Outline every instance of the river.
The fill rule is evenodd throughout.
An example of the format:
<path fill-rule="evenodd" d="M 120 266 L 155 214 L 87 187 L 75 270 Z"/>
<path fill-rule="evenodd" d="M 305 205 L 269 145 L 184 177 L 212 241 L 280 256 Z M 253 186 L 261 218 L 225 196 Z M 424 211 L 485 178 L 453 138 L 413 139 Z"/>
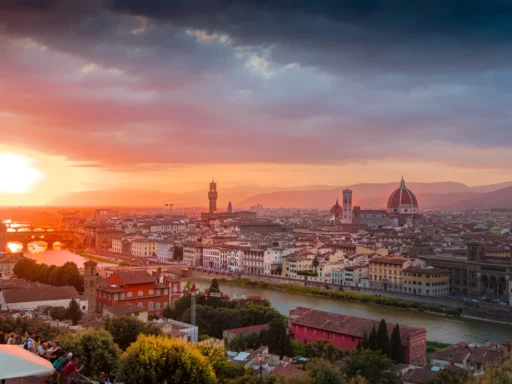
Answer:
<path fill-rule="evenodd" d="M 300 306 L 309 307 L 320 310 L 339 313 L 347 315 L 378 320 L 384 318 L 388 322 L 428 329 L 428 340 L 440 341 L 450 343 L 467 342 L 485 343 L 486 339 L 493 343 L 499 343 L 512 338 L 512 326 L 501 324 L 496 324 L 478 320 L 448 317 L 396 308 L 363 303 L 335 300 L 260 288 L 239 286 L 234 284 L 222 283 L 221 288 L 224 293 L 233 294 L 265 296 L 275 308 L 284 315 L 289 315 L 289 310 Z M 59 266 L 69 261 L 75 262 L 80 269 L 88 259 L 64 249 L 44 251 L 43 252 L 27 253 L 24 254 L 40 263 Z M 211 281 L 196 279 L 196 286 L 202 290 L 209 287 Z M 99 266 L 112 266 L 113 264 L 99 262 Z"/>
<path fill-rule="evenodd" d="M 486 339 L 493 343 L 499 343 L 512 338 L 512 326 L 503 324 L 496 324 L 478 320 L 447 317 L 403 309 L 356 302 L 335 300 L 267 289 L 240 286 L 227 283 L 221 283 L 222 292 L 228 294 L 254 295 L 266 297 L 275 308 L 284 315 L 289 315 L 289 310 L 300 306 L 309 307 L 320 310 L 376 320 L 386 319 L 388 323 L 399 323 L 403 325 L 424 328 L 428 331 L 428 340 L 450 343 L 468 342 L 485 343 Z M 210 282 L 206 280 L 195 280 L 196 286 L 202 290 L 209 287 Z"/>

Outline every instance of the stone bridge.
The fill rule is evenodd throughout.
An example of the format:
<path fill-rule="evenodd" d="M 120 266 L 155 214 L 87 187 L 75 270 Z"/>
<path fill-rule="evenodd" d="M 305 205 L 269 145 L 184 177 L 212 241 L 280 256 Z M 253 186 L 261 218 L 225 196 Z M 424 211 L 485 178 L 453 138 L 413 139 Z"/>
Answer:
<path fill-rule="evenodd" d="M 8 232 L 5 234 L 6 238 L 6 243 L 13 242 L 21 243 L 24 250 L 27 250 L 28 244 L 32 242 L 45 241 L 48 245 L 48 249 L 52 249 L 55 242 L 59 242 L 69 247 L 83 242 L 83 238 L 78 233 L 71 231 L 20 231 L 16 232 Z"/>

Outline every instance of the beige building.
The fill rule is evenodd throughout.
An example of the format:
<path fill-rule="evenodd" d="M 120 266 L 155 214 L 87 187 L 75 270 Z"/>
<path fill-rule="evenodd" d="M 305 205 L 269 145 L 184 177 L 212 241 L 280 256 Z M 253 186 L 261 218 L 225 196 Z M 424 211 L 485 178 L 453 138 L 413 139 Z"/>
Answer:
<path fill-rule="evenodd" d="M 144 257 L 156 257 L 158 245 L 156 241 L 146 240 L 134 240 L 131 244 L 131 253 L 133 256 Z"/>
<path fill-rule="evenodd" d="M 199 266 L 203 264 L 203 249 L 204 245 L 201 243 L 185 243 L 183 246 L 183 260 L 187 265 L 194 266 Z"/>
<path fill-rule="evenodd" d="M 425 296 L 445 296 L 449 294 L 450 270 L 439 268 L 428 266 L 419 266 L 417 267 L 411 266 L 403 269 L 403 292 Z"/>
<path fill-rule="evenodd" d="M 104 307 L 102 315 L 107 318 L 111 318 L 115 317 L 124 316 L 134 317 L 142 321 L 147 322 L 148 320 L 148 309 L 136 306 L 130 305 L 124 305 L 120 306 Z"/>

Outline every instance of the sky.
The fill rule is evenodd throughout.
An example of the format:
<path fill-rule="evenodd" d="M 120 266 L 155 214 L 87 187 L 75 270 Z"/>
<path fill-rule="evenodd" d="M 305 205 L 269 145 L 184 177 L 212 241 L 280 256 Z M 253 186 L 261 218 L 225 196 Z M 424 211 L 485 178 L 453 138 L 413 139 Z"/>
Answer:
<path fill-rule="evenodd" d="M 318 184 L 347 185 L 362 182 L 398 182 L 403 173 L 409 181 L 457 181 L 472 185 L 512 181 L 512 23 L 512 2 L 497 0 L 414 0 L 307 1 L 303 0 L 0 0 L 0 168 L 12 170 L 7 181 L 0 182 L 0 196 L 6 204 L 46 203 L 67 192 L 111 188 L 139 188 L 179 192 L 206 187 L 212 176 L 225 187 L 251 183 L 263 186 L 286 186 Z"/>

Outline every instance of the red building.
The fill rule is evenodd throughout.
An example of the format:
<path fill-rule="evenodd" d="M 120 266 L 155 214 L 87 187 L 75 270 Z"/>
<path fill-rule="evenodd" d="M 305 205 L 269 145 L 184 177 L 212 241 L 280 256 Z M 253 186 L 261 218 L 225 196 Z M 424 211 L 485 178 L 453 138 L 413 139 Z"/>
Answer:
<path fill-rule="evenodd" d="M 137 306 L 148 309 L 150 315 L 161 315 L 165 307 L 172 304 L 169 283 L 160 282 L 146 271 L 118 271 L 106 278 L 105 284 L 96 287 L 96 312 L 102 312 L 104 307 L 127 305 Z"/>
<path fill-rule="evenodd" d="M 290 315 L 288 321 L 288 327 L 293 334 L 296 340 L 305 343 L 309 343 L 319 340 L 328 340 L 335 346 L 342 349 L 355 350 L 358 344 L 363 339 L 365 332 L 368 334 L 372 331 L 373 327 L 378 328 L 379 322 L 372 320 L 348 316 L 340 314 L 314 310 L 310 308 L 299 307 L 290 311 Z M 419 366 L 423 366 L 427 364 L 426 353 L 426 330 L 421 328 L 416 328 L 404 326 L 400 326 L 400 332 L 405 359 L 405 363 Z M 388 323 L 388 332 L 390 336 L 395 325 Z"/>

